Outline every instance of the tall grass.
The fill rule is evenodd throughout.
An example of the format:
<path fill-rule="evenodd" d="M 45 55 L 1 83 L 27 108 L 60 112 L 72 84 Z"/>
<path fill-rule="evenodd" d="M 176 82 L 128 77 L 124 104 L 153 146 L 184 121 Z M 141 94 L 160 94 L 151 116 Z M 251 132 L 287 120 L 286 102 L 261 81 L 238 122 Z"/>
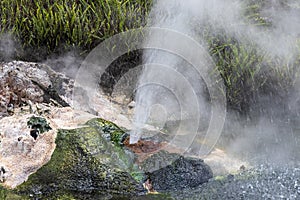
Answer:
<path fill-rule="evenodd" d="M 217 71 L 221 76 L 224 82 L 226 89 L 226 96 L 229 108 L 240 111 L 242 113 L 249 113 L 252 105 L 259 104 L 260 97 L 273 95 L 274 97 L 279 98 L 278 101 L 283 101 L 287 94 L 292 90 L 299 75 L 299 59 L 291 61 L 271 58 L 267 53 L 262 50 L 259 50 L 256 45 L 249 43 L 242 43 L 232 38 L 223 37 L 223 41 L 221 36 L 218 37 L 211 37 L 209 40 L 210 53 L 215 61 L 217 67 Z"/>
<path fill-rule="evenodd" d="M 74 46 L 79 47 L 85 50 L 90 50 L 103 40 L 117 33 L 133 28 L 137 28 L 143 26 L 149 9 L 151 5 L 151 1 L 145 0 L 78 0 L 74 1 L 62 0 L 39 0 L 35 1 L 29 0 L 2 0 L 0 3 L 0 32 L 12 32 L 21 42 L 25 48 L 30 47 L 35 49 L 39 47 L 46 48 L 48 54 L 60 48 L 68 48 Z"/>
<path fill-rule="evenodd" d="M 148 14 L 152 4 L 152 0 L 77 0 L 73 1 L 63 0 L 0 0 L 0 34 L 10 32 L 19 40 L 23 47 L 28 53 L 25 55 L 43 52 L 47 55 L 61 50 L 65 51 L 73 47 L 81 49 L 81 52 L 88 52 L 105 39 L 115 34 L 134 28 L 138 28 L 145 25 Z M 225 33 L 216 35 L 208 26 L 205 37 L 210 48 L 210 52 L 214 59 L 217 65 L 217 71 L 220 73 L 226 87 L 226 94 L 229 106 L 234 109 L 244 112 L 249 111 L 250 107 L 260 94 L 275 91 L 286 91 L 293 87 L 297 70 L 299 66 L 300 55 L 296 63 L 277 61 L 271 58 L 264 52 L 259 50 L 254 44 L 248 43 L 242 43 L 227 35 Z M 245 22 L 257 25 L 262 28 L 272 27 L 271 23 L 267 18 L 261 17 L 260 13 L 261 9 L 265 2 L 261 0 L 248 0 L 249 3 L 244 10 Z"/>

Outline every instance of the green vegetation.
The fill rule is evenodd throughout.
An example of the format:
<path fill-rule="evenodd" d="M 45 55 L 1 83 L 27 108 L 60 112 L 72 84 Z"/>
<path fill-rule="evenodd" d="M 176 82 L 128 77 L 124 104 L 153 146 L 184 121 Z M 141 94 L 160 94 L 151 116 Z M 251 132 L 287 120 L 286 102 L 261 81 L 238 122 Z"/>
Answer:
<path fill-rule="evenodd" d="M 123 165 L 121 165 L 125 168 L 129 167 L 130 174 L 135 180 L 139 182 L 143 181 L 145 177 L 144 176 L 143 172 L 139 169 L 137 165 L 135 165 L 131 164 L 135 161 L 131 160 L 134 159 L 134 154 L 133 156 L 132 152 L 125 148 L 123 143 L 125 139 L 130 135 L 120 128 L 115 124 L 109 121 L 99 118 L 95 118 L 97 119 L 92 119 L 85 123 L 88 125 L 94 128 L 98 131 L 101 132 L 101 136 L 107 140 L 107 141 L 112 143 L 114 149 L 118 154 L 118 156 Z M 131 156 L 131 159 L 127 159 L 130 158 Z"/>
<path fill-rule="evenodd" d="M 289 93 L 294 89 L 296 79 L 299 75 L 300 53 L 300 38 L 295 46 L 297 50 L 298 55 L 297 59 L 290 54 L 290 58 L 278 58 L 268 54 L 265 50 L 261 49 L 255 44 L 246 38 L 242 39 L 238 39 L 231 35 L 227 35 L 225 30 L 220 30 L 215 33 L 208 25 L 203 34 L 208 44 L 210 53 L 217 67 L 216 72 L 220 74 L 225 84 L 228 107 L 232 109 L 240 111 L 240 113 L 248 115 L 251 109 L 251 105 L 259 104 L 259 97 L 276 97 L 280 103 L 284 102 Z M 272 29 L 272 23 L 266 17 L 262 17 L 260 12 L 265 3 L 264 1 L 250 0 L 244 11 L 245 22 L 253 24 L 259 29 L 263 29 L 265 30 Z"/>
<path fill-rule="evenodd" d="M 49 125 L 50 124 L 46 121 L 47 120 L 41 117 L 32 116 L 27 123 L 27 124 L 31 129 L 35 129 L 39 130 L 40 133 L 43 133 L 48 131 L 52 129 Z"/>
<path fill-rule="evenodd" d="M 46 57 L 54 53 L 57 54 L 76 49 L 83 55 L 91 50 L 102 41 L 113 35 L 129 29 L 143 27 L 152 4 L 152 0 L 77 0 L 72 2 L 65 0 L 39 0 L 35 1 L 29 0 L 2 0 L 0 3 L 0 33 L 12 33 L 14 37 L 24 50 L 16 59 L 35 61 Z M 256 101 L 258 96 L 274 93 L 281 93 L 283 97 L 294 85 L 294 80 L 298 73 L 300 56 L 291 62 L 288 58 L 284 61 L 272 57 L 249 41 L 242 41 L 237 39 L 223 31 L 210 30 L 212 26 L 208 25 L 206 29 L 201 26 L 202 31 L 204 30 L 205 37 L 208 43 L 210 52 L 217 66 L 216 72 L 220 73 L 226 87 L 226 95 L 229 107 L 244 113 L 249 111 L 249 105 Z M 243 13 L 245 18 L 244 22 L 253 24 L 262 29 L 272 28 L 272 21 L 261 14 L 262 8 L 266 5 L 266 1 L 256 0 L 247 0 Z M 291 6 L 282 0 L 282 6 L 286 7 Z"/>
<path fill-rule="evenodd" d="M 35 1 L 29 0 L 4 0 L 0 2 L 0 32 L 5 33 L 10 32 L 14 34 L 16 38 L 20 40 L 24 48 L 31 49 L 41 48 L 45 50 L 49 53 L 58 51 L 62 48 L 65 50 L 74 47 L 89 51 L 103 40 L 117 33 L 133 28 L 137 28 L 144 25 L 146 16 L 151 5 L 151 1 L 145 0 L 78 0 L 74 1 L 60 0 L 39 0 Z"/>
<path fill-rule="evenodd" d="M 229 38 L 225 36 L 215 36 L 208 39 L 209 42 L 210 52 L 214 60 L 217 67 L 217 73 L 220 73 L 226 88 L 226 97 L 230 108 L 237 110 L 243 113 L 247 113 L 249 110 L 249 106 L 253 104 L 257 99 L 258 96 L 267 96 L 271 94 L 281 94 L 282 98 L 294 87 L 295 81 L 299 73 L 299 60 L 291 61 L 287 60 L 283 61 L 279 59 L 274 61 L 271 56 L 266 54 L 263 50 L 259 50 L 254 44 L 248 43 L 241 43 L 233 38 Z"/>
<path fill-rule="evenodd" d="M 120 128 L 115 124 L 109 121 L 99 118 L 98 119 L 94 119 L 90 120 L 85 124 L 94 127 L 103 133 L 103 135 L 102 136 L 106 138 L 109 142 L 110 141 L 117 146 L 123 146 L 123 141 L 129 136 L 125 131 Z"/>

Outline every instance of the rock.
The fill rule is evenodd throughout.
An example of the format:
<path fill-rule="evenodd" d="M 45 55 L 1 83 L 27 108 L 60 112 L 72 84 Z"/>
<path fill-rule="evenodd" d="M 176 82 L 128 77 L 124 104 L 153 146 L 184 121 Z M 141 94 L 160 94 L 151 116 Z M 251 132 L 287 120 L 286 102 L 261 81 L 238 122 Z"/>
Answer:
<path fill-rule="evenodd" d="M 88 121 L 88 122 L 85 124 L 90 125 L 98 129 L 102 132 L 102 136 L 106 138 L 107 141 L 110 141 L 117 145 L 121 145 L 122 147 L 124 139 L 130 135 L 128 133 L 124 133 L 126 132 L 120 128 L 115 124 L 109 121 L 99 118 L 96 119 L 93 119 Z"/>
<path fill-rule="evenodd" d="M 128 108 L 131 109 L 135 108 L 136 103 L 133 101 L 132 101 L 128 104 Z"/>
<path fill-rule="evenodd" d="M 170 191 L 175 191 L 183 189 L 195 188 L 202 184 L 206 182 L 213 177 L 212 171 L 208 165 L 203 162 L 203 160 L 195 158 L 186 158 L 177 154 L 171 154 L 165 151 L 160 151 L 159 153 L 155 154 L 143 162 L 142 166 L 142 170 L 148 171 L 148 178 L 151 182 L 154 189 L 159 192 Z M 153 172 L 152 167 L 154 170 Z"/>
<path fill-rule="evenodd" d="M 273 166 L 261 164 L 234 175 L 228 175 L 221 177 L 216 177 L 200 187 L 189 190 L 176 191 L 172 193 L 173 199 L 182 200 L 188 199 L 191 200 L 196 200 L 219 199 L 225 200 L 236 199 L 247 199 L 251 200 L 258 199 L 291 199 L 295 200 L 300 198 L 300 186 L 299 182 L 300 172 L 300 168 L 293 166 Z"/>
<path fill-rule="evenodd" d="M 46 106 L 39 104 L 33 104 L 32 108 L 39 107 L 43 116 L 28 114 L 25 108 L 16 111 L 16 115 L 0 119 L 1 146 L 0 147 L 0 163 L 4 170 L 0 171 L 1 175 L 2 185 L 12 189 L 12 194 L 21 195 L 20 199 L 28 198 L 30 194 L 33 198 L 60 198 L 65 195 L 69 195 L 80 198 L 79 195 L 86 195 L 97 194 L 95 198 L 91 196 L 91 199 L 112 195 L 136 195 L 145 191 L 142 187 L 142 182 L 144 175 L 134 162 L 135 156 L 129 149 L 123 148 L 122 142 L 122 138 L 126 136 L 126 132 L 111 122 L 101 119 L 94 118 L 95 116 L 79 111 L 75 111 L 69 107 L 61 108 Z M 31 134 L 34 129 L 40 133 L 34 138 Z"/>
<path fill-rule="evenodd" d="M 122 150 L 106 140 L 99 131 L 94 127 L 90 126 L 71 130 L 59 130 L 56 140 L 56 148 L 49 162 L 38 170 L 38 171 L 29 177 L 28 181 L 16 188 L 16 191 L 20 194 L 32 194 L 34 198 L 50 198 L 62 194 L 71 194 L 76 195 L 76 193 L 85 194 L 92 194 L 107 195 L 115 194 L 130 195 L 137 194 L 143 191 L 137 179 L 134 179 L 130 172 L 134 173 L 134 169 L 138 170 L 129 157 Z"/>
<path fill-rule="evenodd" d="M 211 168 L 215 176 L 225 175 L 231 173 L 235 173 L 239 171 L 242 165 L 245 168 L 250 166 L 250 164 L 249 163 L 238 158 L 228 153 L 227 153 L 223 150 L 216 148 L 210 153 L 210 154 L 203 158 L 204 162 L 208 164 Z"/>
<path fill-rule="evenodd" d="M 0 64 L 0 118 L 5 116 L 9 113 L 13 113 L 13 109 L 22 106 L 23 104 L 40 103 L 44 102 L 49 103 L 51 99 L 55 100 L 59 104 L 63 106 L 67 106 L 71 101 L 71 96 L 73 85 L 73 81 L 64 75 L 59 73 L 54 72 L 51 68 L 46 65 L 34 63 L 17 61 L 12 62 Z"/>
<path fill-rule="evenodd" d="M 39 135 L 45 132 L 47 132 L 52 129 L 44 118 L 40 117 L 32 116 L 27 123 L 27 125 L 31 128 L 30 133 L 31 136 L 36 140 Z"/>
<path fill-rule="evenodd" d="M 45 132 L 35 139 L 29 134 L 31 130 L 27 124 L 32 116 L 34 115 L 30 114 L 22 114 L 24 115 L 6 117 L 0 120 L 0 133 L 1 137 L 0 154 L 0 165 L 4 167 L 5 171 L 5 181 L 3 181 L 3 185 L 9 188 L 14 188 L 22 183 L 27 180 L 29 175 L 36 172 L 38 169 L 49 161 L 54 150 L 55 146 L 56 129 L 54 128 Z"/>
<path fill-rule="evenodd" d="M 0 169 L 0 182 L 2 183 L 6 181 L 6 177 L 7 171 L 4 166 L 1 166 Z"/>

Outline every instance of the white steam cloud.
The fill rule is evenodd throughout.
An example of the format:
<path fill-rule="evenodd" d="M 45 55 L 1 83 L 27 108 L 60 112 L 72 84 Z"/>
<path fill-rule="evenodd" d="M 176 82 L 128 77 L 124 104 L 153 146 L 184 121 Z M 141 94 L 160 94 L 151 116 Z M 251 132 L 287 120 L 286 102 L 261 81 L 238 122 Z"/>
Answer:
<path fill-rule="evenodd" d="M 250 1 L 234 0 L 156 0 L 149 17 L 148 26 L 171 29 L 192 37 L 201 44 L 205 44 L 199 33 L 203 31 L 203 26 L 208 24 L 215 34 L 225 34 L 236 38 L 240 43 L 253 44 L 270 59 L 293 62 L 299 57 L 300 23 L 300 5 L 299 1 L 293 0 L 287 0 L 283 1 L 275 0 L 268 0 L 261 3 L 259 13 L 264 21 L 270 25 L 266 27 L 258 26 L 245 18 L 245 11 Z M 141 89 L 137 90 L 136 101 L 138 105 L 135 110 L 134 122 L 136 126 L 136 131 L 132 133 L 132 142 L 135 143 L 142 134 L 142 129 L 143 125 L 154 121 L 161 118 L 150 115 L 152 105 L 161 105 L 155 108 L 157 113 L 157 109 L 161 106 L 166 108 L 160 112 L 167 116 L 163 120 L 179 120 L 190 119 L 193 115 L 190 109 L 196 109 L 178 105 L 174 97 L 158 85 L 145 87 L 144 84 L 152 81 L 156 82 L 165 83 L 175 91 L 184 93 L 180 95 L 179 99 L 188 104 L 189 96 L 183 92 L 187 89 L 178 85 L 176 77 L 172 77 L 168 70 L 164 71 L 162 66 L 167 66 L 171 69 L 179 73 L 188 80 L 197 96 L 201 115 L 208 117 L 210 109 L 208 101 L 203 94 L 205 85 L 193 70 L 189 70 L 188 64 L 180 56 L 159 50 L 145 50 L 143 61 L 145 65 L 144 70 L 139 82 Z M 249 153 L 246 157 L 258 155 L 260 153 L 267 157 L 276 151 L 275 156 L 269 156 L 270 160 L 282 161 L 283 157 L 293 155 L 298 143 L 295 137 L 295 132 L 291 129 L 279 128 L 278 122 L 283 114 L 277 114 L 273 123 L 269 120 L 273 116 L 258 116 L 251 125 L 245 126 L 238 122 L 229 125 L 229 130 L 238 130 L 238 134 L 230 145 L 229 151 L 243 155 Z M 280 113 L 283 108 L 273 107 L 275 104 L 265 102 L 259 105 L 263 109 L 269 109 L 275 113 Z M 167 38 L 160 36 L 164 38 L 164 42 L 178 45 L 184 47 L 184 41 L 179 41 L 174 38 Z M 159 39 L 157 35 L 149 35 L 144 43 L 149 43 Z M 291 98 L 292 106 L 297 107 L 297 103 L 293 100 L 299 98 L 297 91 Z M 285 118 L 283 123 L 287 124 L 291 116 Z M 183 117 L 182 113 L 185 108 L 188 116 Z M 155 62 L 156 66 L 150 65 Z M 293 110 L 300 110 L 296 108 Z"/>
<path fill-rule="evenodd" d="M 5 61 L 10 61 L 16 56 L 17 52 L 18 45 L 17 45 L 15 40 L 12 34 L 7 33 L 4 33 L 0 34 L 0 60 Z"/>

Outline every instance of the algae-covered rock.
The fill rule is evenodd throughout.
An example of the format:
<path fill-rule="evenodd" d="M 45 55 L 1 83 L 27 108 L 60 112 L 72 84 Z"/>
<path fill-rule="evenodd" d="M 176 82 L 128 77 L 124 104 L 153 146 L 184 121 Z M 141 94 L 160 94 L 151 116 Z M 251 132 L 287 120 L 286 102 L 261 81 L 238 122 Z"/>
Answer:
<path fill-rule="evenodd" d="M 103 136 L 105 127 L 103 124 L 97 124 L 96 121 L 103 121 L 95 119 L 93 125 L 71 130 L 59 130 L 57 134 L 56 143 L 56 148 L 49 162 L 41 168 L 34 174 L 29 177 L 28 181 L 16 188 L 17 194 L 41 198 L 47 198 L 54 199 L 63 195 L 67 196 L 76 197 L 83 195 L 99 195 L 102 197 L 108 195 L 120 194 L 125 195 L 133 195 L 142 192 L 143 190 L 139 181 L 143 177 L 138 168 L 134 163 L 134 157 L 117 145 L 109 141 Z M 115 128 L 108 131 L 117 130 L 121 133 L 125 133 L 116 126 L 107 122 L 106 124 L 111 127 L 115 126 Z M 92 124 L 92 120 L 90 122 L 86 124 Z"/>
<path fill-rule="evenodd" d="M 141 181 L 144 180 L 144 173 L 140 170 L 136 164 L 132 164 L 134 163 L 136 159 L 136 155 L 129 149 L 125 146 L 124 145 L 125 140 L 129 137 L 129 134 L 115 124 L 109 121 L 100 118 L 96 118 L 88 121 L 86 124 L 91 126 L 101 133 L 101 136 L 105 138 L 108 143 L 112 145 L 114 149 L 117 154 L 116 156 L 112 155 L 110 151 L 108 155 L 110 157 L 117 158 L 116 160 L 114 159 L 110 159 L 113 161 L 112 166 L 114 163 L 118 163 L 118 167 L 123 169 L 124 171 L 128 171 L 137 181 Z"/>
<path fill-rule="evenodd" d="M 121 145 L 122 146 L 124 141 L 129 135 L 129 134 L 125 132 L 115 124 L 109 121 L 99 118 L 95 119 L 93 119 L 88 121 L 86 124 L 94 127 L 101 132 L 103 137 L 117 145 Z"/>

